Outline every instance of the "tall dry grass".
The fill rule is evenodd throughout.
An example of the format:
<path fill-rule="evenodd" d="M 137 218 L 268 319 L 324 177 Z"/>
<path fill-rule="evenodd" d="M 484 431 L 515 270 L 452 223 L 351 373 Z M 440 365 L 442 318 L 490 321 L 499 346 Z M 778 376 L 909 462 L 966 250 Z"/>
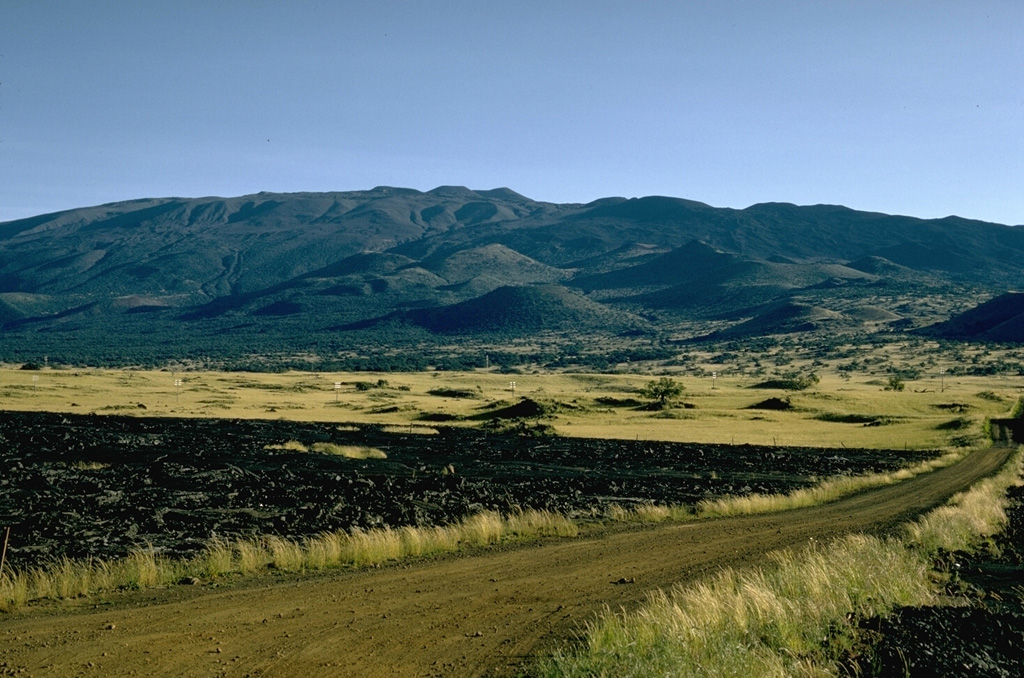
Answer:
<path fill-rule="evenodd" d="M 908 526 L 905 539 L 882 539 L 855 534 L 823 546 L 772 554 L 764 566 L 740 570 L 727 569 L 693 584 L 654 594 L 647 605 L 633 614 L 607 614 L 588 627 L 582 647 L 559 651 L 539 663 L 535 673 L 544 678 L 595 676 L 638 677 L 661 676 L 837 676 L 837 654 L 856 640 L 856 620 L 885 613 L 898 605 L 924 605 L 936 602 L 940 593 L 932 564 L 939 550 L 974 549 L 1005 525 L 1006 488 L 1021 481 L 1022 454 L 1019 449 L 1003 470 Z"/>
<path fill-rule="evenodd" d="M 152 549 L 139 549 L 124 558 L 115 560 L 58 560 L 46 566 L 15 572 L 8 570 L 0 575 L 0 610 L 10 610 L 37 599 L 64 599 L 90 595 L 95 592 L 139 588 L 175 583 L 187 577 L 210 579 L 232 574 L 255 574 L 269 569 L 290 572 L 311 572 L 337 567 L 363 567 L 377 565 L 402 558 L 453 552 L 463 548 L 551 536 L 575 536 L 580 531 L 575 521 L 551 512 L 530 510 L 503 516 L 495 512 L 482 512 L 447 526 L 387 528 L 326 533 L 299 541 L 270 536 L 231 541 L 217 540 L 210 542 L 202 553 L 192 559 L 172 559 L 161 556 Z"/>
<path fill-rule="evenodd" d="M 680 521 L 709 518 L 770 513 L 825 504 L 865 490 L 895 484 L 919 475 L 948 466 L 963 458 L 965 451 L 960 448 L 943 455 L 897 471 L 856 476 L 841 476 L 825 480 L 812 487 L 798 489 L 788 493 L 758 494 L 743 496 L 730 496 L 698 502 L 697 506 L 644 504 L 629 508 L 614 505 L 605 510 L 603 515 L 605 519 L 620 522 L 661 522 L 669 520 Z"/>

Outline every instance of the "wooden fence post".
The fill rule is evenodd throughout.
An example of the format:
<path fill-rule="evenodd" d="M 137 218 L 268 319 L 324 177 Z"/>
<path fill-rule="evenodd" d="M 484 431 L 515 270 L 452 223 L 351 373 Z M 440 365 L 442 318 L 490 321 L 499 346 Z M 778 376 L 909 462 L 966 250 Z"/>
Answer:
<path fill-rule="evenodd" d="M 2 577 L 5 563 L 6 555 L 10 533 L 11 528 L 6 526 L 4 541 L 3 545 L 2 552 L 0 552 L 0 575 Z"/>

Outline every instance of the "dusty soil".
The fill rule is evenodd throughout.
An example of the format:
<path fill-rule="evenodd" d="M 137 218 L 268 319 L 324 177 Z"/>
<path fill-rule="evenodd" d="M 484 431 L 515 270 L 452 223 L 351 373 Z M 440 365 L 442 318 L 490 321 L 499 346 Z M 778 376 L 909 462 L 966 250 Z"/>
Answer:
<path fill-rule="evenodd" d="M 753 564 L 768 550 L 799 546 L 852 531 L 884 533 L 998 469 L 1009 454 L 1004 447 L 977 451 L 957 465 L 890 487 L 863 493 L 833 504 L 778 514 L 654 528 L 615 531 L 512 549 L 493 550 L 366 571 L 347 571 L 306 578 L 267 578 L 219 588 L 212 586 L 181 587 L 27 610 L 0 619 L 0 675 L 71 676 L 510 676 L 552 645 L 572 640 L 580 625 L 607 606 L 633 608 L 652 590 L 684 581 L 721 566 Z"/>
<path fill-rule="evenodd" d="M 229 538 L 269 533 L 294 538 L 340 529 L 447 523 L 484 508 L 507 512 L 517 507 L 555 510 L 573 516 L 589 515 L 613 502 L 626 506 L 643 501 L 690 503 L 706 498 L 761 492 L 782 492 L 813 484 L 820 477 L 891 470 L 932 455 L 919 452 L 707 445 L 546 437 L 528 438 L 448 427 L 418 428 L 431 434 L 387 432 L 378 427 L 280 421 L 147 418 L 0 411 L 0 526 L 13 528 L 8 560 L 16 567 L 33 566 L 59 557 L 122 557 L 135 545 L 148 545 L 173 555 L 185 555 L 203 547 L 214 536 Z M 355 460 L 323 454 L 267 449 L 290 441 L 374 447 L 385 452 L 388 459 Z"/>

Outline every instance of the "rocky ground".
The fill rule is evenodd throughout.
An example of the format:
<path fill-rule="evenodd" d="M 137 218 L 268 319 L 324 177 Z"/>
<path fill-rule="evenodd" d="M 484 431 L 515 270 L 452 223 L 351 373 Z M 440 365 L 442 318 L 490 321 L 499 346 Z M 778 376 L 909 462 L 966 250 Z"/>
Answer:
<path fill-rule="evenodd" d="M 850 449 L 834 450 L 494 435 L 475 430 L 441 427 L 389 433 L 379 427 L 273 421 L 184 419 L 4 412 L 0 416 L 0 527 L 12 527 L 7 559 L 15 568 L 38 564 L 58 557 L 118 556 L 141 544 L 180 556 L 197 550 L 212 538 L 270 533 L 294 538 L 340 528 L 440 524 L 482 509 L 509 511 L 517 507 L 551 509 L 574 515 L 590 514 L 612 503 L 627 505 L 648 501 L 688 503 L 722 495 L 785 491 L 812 484 L 823 477 L 895 469 L 923 454 Z M 387 459 L 354 460 L 333 455 L 272 449 L 293 440 L 307 446 L 320 442 L 374 447 L 386 453 Z"/>
<path fill-rule="evenodd" d="M 855 675 L 875 676 L 1011 678 L 1024 675 L 1024 487 L 1011 488 L 1010 525 L 995 541 L 999 557 L 975 557 L 960 553 L 948 555 L 941 566 L 952 574 L 950 591 L 963 605 L 954 607 L 902 608 L 887 619 L 867 619 L 861 624 L 872 646 L 848 665 Z"/>

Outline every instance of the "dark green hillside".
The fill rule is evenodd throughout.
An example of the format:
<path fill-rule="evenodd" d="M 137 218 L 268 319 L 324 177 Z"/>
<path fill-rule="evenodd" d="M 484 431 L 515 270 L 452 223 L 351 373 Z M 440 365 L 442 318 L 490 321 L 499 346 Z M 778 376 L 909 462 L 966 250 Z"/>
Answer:
<path fill-rule="evenodd" d="M 828 333 L 838 327 L 885 333 L 935 322 L 970 298 L 984 298 L 1018 286 L 1024 277 L 1024 229 L 953 218 L 934 220 L 861 212 L 839 206 L 770 203 L 729 210 L 675 197 L 605 198 L 584 205 L 537 202 L 506 188 L 480 190 L 448 185 L 428 191 L 381 186 L 366 191 L 319 193 L 266 193 L 228 198 L 153 198 L 96 206 L 0 224 L 0 360 L 16 360 L 42 352 L 74 361 L 172 360 L 177 356 L 230 358 L 242 355 L 361 355 L 397 350 L 426 352 L 452 334 L 498 343 L 505 337 L 557 336 L 567 342 L 634 329 L 657 342 L 705 335 L 721 321 L 736 321 L 735 336 L 759 336 L 797 331 Z M 990 308 L 938 328 L 939 335 L 972 340 L 1020 340 L 1019 315 Z M 620 349 L 588 345 L 589 353 Z"/>
<path fill-rule="evenodd" d="M 420 262 L 420 266 L 444 279 L 450 284 L 462 283 L 484 275 L 503 281 L 507 284 L 524 284 L 538 282 L 558 282 L 571 276 L 571 272 L 545 265 L 499 244 L 491 244 L 428 257 Z"/>
<path fill-rule="evenodd" d="M 447 334 L 464 334 L 483 333 L 513 336 L 526 336 L 539 331 L 560 331 L 577 330 L 582 332 L 615 331 L 643 325 L 642 321 L 627 314 L 607 308 L 559 285 L 543 284 L 539 285 L 502 287 L 481 297 L 441 308 L 410 311 L 405 315 L 408 320 L 433 332 Z"/>
<path fill-rule="evenodd" d="M 816 331 L 830 325 L 837 326 L 845 319 L 842 314 L 819 307 L 790 302 L 785 302 L 771 306 L 750 320 L 713 334 L 710 339 L 733 339 L 762 336 L 773 334 L 787 334 Z"/>
<path fill-rule="evenodd" d="M 589 292 L 595 290 L 663 287 L 699 280 L 706 280 L 710 277 L 721 278 L 742 265 L 740 257 L 726 253 L 697 240 L 669 252 L 635 265 L 592 276 L 581 276 L 573 280 L 572 285 Z"/>
<path fill-rule="evenodd" d="M 1024 293 L 1009 292 L 992 299 L 946 321 L 923 329 L 921 333 L 952 339 L 1020 343 L 1024 343 Z"/>

